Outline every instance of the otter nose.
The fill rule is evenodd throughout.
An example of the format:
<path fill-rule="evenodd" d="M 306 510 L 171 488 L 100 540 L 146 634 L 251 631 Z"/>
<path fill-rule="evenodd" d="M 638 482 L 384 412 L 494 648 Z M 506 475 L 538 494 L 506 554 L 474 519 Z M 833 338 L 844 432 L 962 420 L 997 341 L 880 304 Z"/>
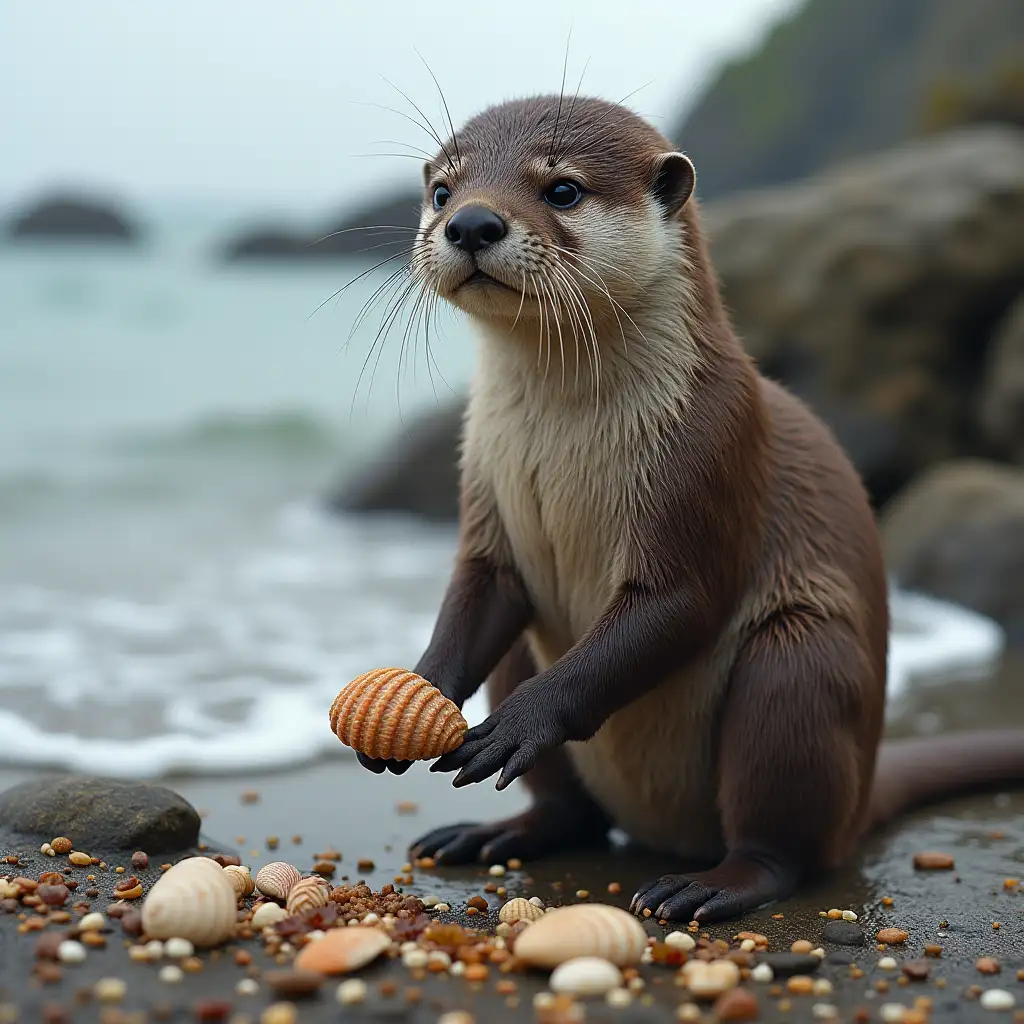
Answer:
<path fill-rule="evenodd" d="M 467 205 L 455 212 L 445 226 L 445 235 L 453 245 L 472 254 L 498 241 L 506 235 L 506 223 L 495 213 L 483 205 Z"/>

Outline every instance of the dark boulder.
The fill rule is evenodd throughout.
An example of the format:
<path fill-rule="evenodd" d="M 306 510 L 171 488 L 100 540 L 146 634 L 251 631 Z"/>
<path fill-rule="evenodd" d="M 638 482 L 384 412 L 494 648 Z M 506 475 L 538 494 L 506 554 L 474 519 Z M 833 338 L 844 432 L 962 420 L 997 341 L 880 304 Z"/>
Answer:
<path fill-rule="evenodd" d="M 139 230 L 123 212 L 106 203 L 69 196 L 55 196 L 39 202 L 15 215 L 8 227 L 8 234 L 17 239 L 90 240 L 105 240 L 121 242 L 135 242 L 139 236 Z"/>
<path fill-rule="evenodd" d="M 1024 294 L 1016 302 L 1000 324 L 992 341 L 986 362 L 980 413 L 981 428 L 994 453 L 1024 467 Z"/>
<path fill-rule="evenodd" d="M 31 780 L 0 793 L 0 829 L 6 832 L 49 840 L 57 836 L 67 836 L 78 848 L 110 850 L 143 850 L 149 853 L 177 853 L 194 848 L 198 842 L 201 818 L 190 804 L 171 790 L 154 784 L 114 780 L 90 776 L 65 775 Z"/>

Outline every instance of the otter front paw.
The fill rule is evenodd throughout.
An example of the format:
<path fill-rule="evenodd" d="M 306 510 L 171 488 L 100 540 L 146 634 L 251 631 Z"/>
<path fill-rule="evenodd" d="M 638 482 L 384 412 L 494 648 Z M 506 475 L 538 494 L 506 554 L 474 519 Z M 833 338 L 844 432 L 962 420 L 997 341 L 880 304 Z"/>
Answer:
<path fill-rule="evenodd" d="M 667 875 L 642 885 L 633 898 L 630 909 L 639 916 L 652 916 L 658 920 L 691 921 L 709 923 L 727 920 L 791 895 L 796 883 L 796 874 L 776 861 L 761 857 L 732 856 L 710 871 Z"/>
<path fill-rule="evenodd" d="M 357 761 L 365 768 L 377 774 L 387 771 L 397 775 L 404 774 L 415 762 L 392 759 L 384 759 L 374 758 L 357 751 Z"/>
<path fill-rule="evenodd" d="M 562 745 L 567 739 L 567 732 L 551 704 L 542 693 L 530 694 L 527 686 L 522 688 L 501 704 L 489 718 L 466 733 L 462 745 L 450 753 L 443 756 L 431 766 L 431 771 L 460 771 L 453 781 L 453 786 L 460 787 L 483 780 L 500 770 L 501 774 L 496 784 L 496 790 L 502 790 L 532 767 L 543 752 Z"/>

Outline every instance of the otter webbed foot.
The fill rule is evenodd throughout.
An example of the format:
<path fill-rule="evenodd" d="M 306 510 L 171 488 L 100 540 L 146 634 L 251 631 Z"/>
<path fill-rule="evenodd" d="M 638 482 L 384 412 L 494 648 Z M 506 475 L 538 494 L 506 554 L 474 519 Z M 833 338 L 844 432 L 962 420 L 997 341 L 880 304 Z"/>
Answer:
<path fill-rule="evenodd" d="M 475 862 L 497 863 L 513 858 L 534 859 L 566 850 L 599 845 L 606 839 L 608 824 L 603 818 L 582 813 L 560 800 L 535 805 L 520 815 L 487 824 L 463 823 L 435 829 L 415 842 L 409 851 L 413 857 L 432 857 L 438 864 L 451 865 Z"/>
<path fill-rule="evenodd" d="M 719 865 L 711 870 L 686 874 L 665 875 L 641 886 L 631 902 L 630 910 L 641 917 L 647 909 L 655 919 L 709 923 L 727 920 L 791 895 L 798 881 L 797 873 L 774 858 L 762 855 L 731 854 Z"/>

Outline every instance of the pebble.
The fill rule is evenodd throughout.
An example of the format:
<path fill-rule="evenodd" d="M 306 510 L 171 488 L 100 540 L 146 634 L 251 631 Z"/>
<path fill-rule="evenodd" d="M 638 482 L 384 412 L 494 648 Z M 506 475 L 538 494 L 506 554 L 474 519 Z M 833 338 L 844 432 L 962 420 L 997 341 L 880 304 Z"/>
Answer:
<path fill-rule="evenodd" d="M 798 954 L 810 954 L 814 948 L 812 943 L 806 940 L 797 940 L 791 944 L 791 952 Z"/>
<path fill-rule="evenodd" d="M 858 919 L 858 915 L 854 912 L 850 910 L 843 910 L 841 916 L 843 921 L 852 922 L 856 922 Z"/>
<path fill-rule="evenodd" d="M 784 977 L 813 974 L 820 968 L 821 959 L 813 954 L 777 953 L 766 953 L 759 956 L 759 963 L 766 964 L 771 968 L 775 976 Z"/>
<path fill-rule="evenodd" d="M 505 867 L 500 864 L 496 864 L 489 867 L 489 875 L 493 877 L 501 877 L 505 875 L 506 871 Z"/>
<path fill-rule="evenodd" d="M 405 967 L 412 970 L 426 968 L 429 958 L 427 952 L 417 947 L 412 948 L 402 953 L 402 962 Z"/>
<path fill-rule="evenodd" d="M 476 1024 L 475 1018 L 466 1011 L 451 1011 L 438 1018 L 437 1024 Z"/>
<path fill-rule="evenodd" d="M 605 995 L 605 1002 L 610 1006 L 616 1008 L 624 1008 L 630 1005 L 633 999 L 632 995 L 626 988 L 615 988 L 608 991 Z"/>
<path fill-rule="evenodd" d="M 280 1002 L 269 1005 L 262 1013 L 260 1019 L 261 1024 L 294 1024 L 297 1020 L 297 1010 L 293 1004 L 286 1002 Z"/>
<path fill-rule="evenodd" d="M 622 974 L 618 967 L 603 958 L 590 956 L 582 956 L 565 961 L 554 970 L 549 979 L 549 986 L 552 991 L 579 996 L 602 995 L 611 990 L 622 986 L 623 980 Z"/>
<path fill-rule="evenodd" d="M 179 937 L 171 937 L 166 940 L 163 945 L 163 952 L 166 957 L 173 959 L 183 959 L 193 955 L 194 951 L 194 946 L 189 940 Z"/>
<path fill-rule="evenodd" d="M 687 933 L 678 931 L 674 931 L 667 934 L 664 939 L 664 942 L 671 947 L 685 951 L 690 951 L 694 949 L 696 945 L 695 940 Z"/>
<path fill-rule="evenodd" d="M 803 995 L 813 993 L 813 980 L 809 977 L 805 975 L 796 975 L 789 978 L 787 982 L 787 991 L 792 994 Z"/>
<path fill-rule="evenodd" d="M 991 975 L 1001 972 L 1001 965 L 997 959 L 990 957 L 981 957 L 976 962 L 976 969 L 981 973 Z"/>
<path fill-rule="evenodd" d="M 1016 1003 L 1014 995 L 1007 990 L 997 989 L 989 989 L 982 993 L 979 1001 L 982 1008 L 992 1011 L 1003 1011 L 1012 1009 Z"/>
<path fill-rule="evenodd" d="M 839 1015 L 837 1009 L 834 1005 L 825 1003 L 817 1003 L 812 1005 L 812 1014 L 816 1019 L 823 1020 L 830 1020 L 835 1018 Z"/>
<path fill-rule="evenodd" d="M 277 996 L 289 997 L 313 995 L 320 990 L 324 980 L 324 976 L 314 971 L 294 970 L 268 972 L 263 978 Z"/>
<path fill-rule="evenodd" d="M 901 966 L 902 973 L 911 980 L 916 981 L 923 981 L 928 978 L 930 971 L 930 966 L 925 960 L 912 960 L 904 962 Z"/>
<path fill-rule="evenodd" d="M 344 1005 L 353 1005 L 361 1003 L 365 1000 L 367 992 L 367 986 L 361 979 L 350 979 L 340 984 L 336 992 L 336 999 L 339 1004 Z"/>
<path fill-rule="evenodd" d="M 934 851 L 924 851 L 914 855 L 913 862 L 915 870 L 952 870 L 955 866 L 955 860 L 950 854 Z"/>
<path fill-rule="evenodd" d="M 823 938 L 827 941 L 838 945 L 857 946 L 864 944 L 865 940 L 863 931 L 854 921 L 840 920 L 829 920 L 825 925 L 823 931 Z"/>
<path fill-rule="evenodd" d="M 165 983 L 172 984 L 180 982 L 184 977 L 184 971 L 176 965 L 169 964 L 162 967 L 158 973 L 159 980 Z"/>
<path fill-rule="evenodd" d="M 836 950 L 828 954 L 825 959 L 825 962 L 832 965 L 839 965 L 846 966 L 854 963 L 855 961 L 852 954 L 843 950 Z"/>
<path fill-rule="evenodd" d="M 267 902 L 260 905 L 253 914 L 250 925 L 255 929 L 259 930 L 277 923 L 287 917 L 287 911 L 277 903 Z"/>
<path fill-rule="evenodd" d="M 83 867 L 91 865 L 91 858 L 87 853 L 75 851 L 69 854 L 68 858 L 70 863 L 75 866 Z"/>
<path fill-rule="evenodd" d="M 73 940 L 66 940 L 61 942 L 57 950 L 57 956 L 60 961 L 66 964 L 81 964 L 86 958 L 87 952 L 85 946 L 78 942 Z"/>
<path fill-rule="evenodd" d="M 683 976 L 691 995 L 699 999 L 714 999 L 738 985 L 740 978 L 740 969 L 734 962 L 726 960 L 719 960 L 708 962 L 697 960 L 690 960 L 683 966 Z"/>
<path fill-rule="evenodd" d="M 93 985 L 93 995 L 98 1001 L 113 1003 L 122 1001 L 127 991 L 126 983 L 120 978 L 109 977 L 100 979 Z"/>
<path fill-rule="evenodd" d="M 886 1024 L 895 1024 L 902 1021 L 907 1009 L 903 1004 L 895 1003 L 888 1003 L 882 1005 L 879 1012 L 882 1021 Z"/>
<path fill-rule="evenodd" d="M 774 971 L 768 963 L 762 962 L 755 966 L 751 972 L 751 979 L 756 982 L 761 983 L 771 983 L 774 979 Z"/>
<path fill-rule="evenodd" d="M 90 912 L 83 916 L 77 925 L 78 930 L 82 932 L 97 931 L 102 930 L 106 924 L 106 920 L 103 914 L 98 912 Z"/>
<path fill-rule="evenodd" d="M 245 996 L 253 996 L 258 994 L 259 990 L 259 984 L 254 978 L 243 978 L 235 985 L 235 990 L 238 995 Z"/>
<path fill-rule="evenodd" d="M 879 960 L 877 965 L 880 970 L 892 971 L 898 969 L 898 963 L 894 958 L 886 956 L 888 957 L 883 957 Z"/>
<path fill-rule="evenodd" d="M 812 991 L 814 995 L 820 996 L 831 995 L 833 992 L 833 987 L 830 981 L 823 978 L 814 980 Z"/>
<path fill-rule="evenodd" d="M 735 1021 L 739 1022 L 756 1020 L 759 1015 L 759 1006 L 756 998 L 753 994 L 742 988 L 735 988 L 719 996 L 713 1007 L 713 1012 L 716 1019 L 722 1021 Z"/>
<path fill-rule="evenodd" d="M 905 943 L 909 937 L 909 933 L 903 929 L 893 928 L 883 928 L 876 935 L 876 940 L 880 943 L 888 945 Z"/>

